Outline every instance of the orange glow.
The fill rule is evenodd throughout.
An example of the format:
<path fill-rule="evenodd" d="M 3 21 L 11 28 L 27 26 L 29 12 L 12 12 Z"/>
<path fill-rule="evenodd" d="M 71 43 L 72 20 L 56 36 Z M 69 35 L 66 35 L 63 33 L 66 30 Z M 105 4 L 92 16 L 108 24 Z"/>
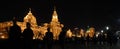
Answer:
<path fill-rule="evenodd" d="M 80 34 L 83 38 L 84 36 L 84 30 L 82 29 L 80 29 Z"/>
<path fill-rule="evenodd" d="M 89 30 L 90 31 L 89 36 L 92 37 L 94 36 L 95 30 L 92 26 Z"/>
<path fill-rule="evenodd" d="M 50 30 L 53 34 L 53 38 L 54 40 L 58 40 L 59 39 L 59 35 L 62 30 L 62 28 L 65 26 L 62 24 L 60 24 L 59 20 L 58 22 L 58 17 L 55 7 L 53 13 L 52 17 L 52 21 L 50 23 Z"/>
<path fill-rule="evenodd" d="M 4 37 L 6 36 L 1 36 L 2 39 L 6 38 Z"/>
<path fill-rule="evenodd" d="M 8 34 L 6 33 L 0 33 L 0 39 L 8 39 Z"/>
<path fill-rule="evenodd" d="M 72 37 L 72 33 L 70 29 L 69 29 L 66 34 L 67 37 L 70 38 Z"/>

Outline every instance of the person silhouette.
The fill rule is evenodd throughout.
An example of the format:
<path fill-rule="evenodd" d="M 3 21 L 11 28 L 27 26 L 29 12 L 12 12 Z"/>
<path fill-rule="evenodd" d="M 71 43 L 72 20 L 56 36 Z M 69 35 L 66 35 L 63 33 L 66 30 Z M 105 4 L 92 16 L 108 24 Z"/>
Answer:
<path fill-rule="evenodd" d="M 59 38 L 59 43 L 62 49 L 64 49 L 64 45 L 65 41 L 66 33 L 65 29 L 61 29 L 64 30 L 60 33 Z"/>
<path fill-rule="evenodd" d="M 17 25 L 16 20 L 15 18 L 12 22 L 13 22 L 13 26 L 11 26 L 9 32 L 8 30 L 9 37 L 9 41 L 11 46 L 9 47 L 15 48 L 19 46 L 21 38 L 22 33 L 21 32 L 21 28 Z"/>
<path fill-rule="evenodd" d="M 45 45 L 43 46 L 45 46 L 49 49 L 52 49 L 53 38 L 53 34 L 54 33 L 50 32 L 50 28 L 47 28 L 48 32 L 46 32 L 45 37 L 44 35 L 43 41 Z"/>
<path fill-rule="evenodd" d="M 16 20 L 11 21 L 13 22 L 13 26 L 10 27 L 9 34 L 9 39 L 14 40 L 16 40 L 20 39 L 22 33 L 21 32 L 21 28 L 17 25 Z"/>
<path fill-rule="evenodd" d="M 30 23 L 27 22 L 26 27 L 26 29 L 24 29 L 23 34 L 24 46 L 25 49 L 32 49 L 33 36 L 33 34 L 34 36 L 33 31 L 30 27 L 31 26 Z"/>

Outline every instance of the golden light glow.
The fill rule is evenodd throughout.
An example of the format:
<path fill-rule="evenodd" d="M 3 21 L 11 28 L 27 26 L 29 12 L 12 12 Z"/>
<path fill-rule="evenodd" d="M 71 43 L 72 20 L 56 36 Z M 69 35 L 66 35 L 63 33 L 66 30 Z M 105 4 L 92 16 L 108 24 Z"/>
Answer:
<path fill-rule="evenodd" d="M 28 22 L 33 26 L 37 25 L 37 22 L 35 17 L 31 12 L 31 8 L 29 12 L 24 18 L 24 21 L 25 23 Z"/>
<path fill-rule="evenodd" d="M 66 34 L 66 37 L 71 38 L 72 37 L 72 33 L 70 29 L 69 29 Z"/>
<path fill-rule="evenodd" d="M 89 31 L 89 36 L 92 38 L 94 36 L 95 32 L 95 28 L 92 27 L 89 29 L 90 33 Z"/>
<path fill-rule="evenodd" d="M 58 40 L 59 39 L 59 35 L 62 30 L 62 29 L 64 26 L 65 25 L 59 23 L 61 22 L 58 21 L 58 17 L 55 6 L 54 9 L 52 17 L 52 21 L 50 23 L 50 30 L 53 34 L 53 38 L 54 40 Z"/>
<path fill-rule="evenodd" d="M 62 24 L 60 24 L 59 20 L 58 22 L 58 17 L 55 7 L 54 9 L 52 17 L 52 22 L 51 20 L 50 24 L 46 23 L 45 22 L 43 26 L 38 26 L 37 23 L 35 16 L 32 14 L 31 9 L 30 7 L 28 14 L 24 17 L 23 22 L 21 22 L 17 21 L 17 24 L 21 27 L 22 33 L 23 31 L 26 27 L 26 22 L 28 22 L 32 25 L 31 26 L 32 31 L 33 29 L 34 35 L 33 39 L 41 39 L 42 40 L 45 35 L 46 31 L 47 33 L 47 28 L 50 27 L 51 28 L 51 32 L 52 32 L 54 37 L 53 38 L 53 39 L 58 40 L 60 32 L 62 31 L 62 27 L 64 27 L 64 25 Z M 5 28 L 10 28 L 8 27 L 13 26 L 13 22 L 11 21 L 7 21 L 9 22 L 4 22 L 0 23 L 0 27 L 1 25 L 0 30 L 0 31 L 4 31 L 3 30 L 7 32 L 7 30 L 8 30 L 10 29 L 5 30 L 7 29 Z M 0 36 L 2 38 L 7 37 L 5 36 Z"/>
<path fill-rule="evenodd" d="M 5 33 L 1 32 L 3 33 L 0 33 L 0 39 L 7 39 L 8 38 L 8 34 L 4 32 Z"/>
<path fill-rule="evenodd" d="M 55 6 L 54 9 L 52 17 L 52 21 L 57 22 L 58 22 L 58 17 Z"/>
<path fill-rule="evenodd" d="M 6 36 L 1 36 L 2 39 L 6 38 L 4 37 Z"/>
<path fill-rule="evenodd" d="M 58 21 L 58 17 L 55 7 L 54 9 L 51 22 L 49 23 L 51 24 L 45 23 L 44 22 L 43 26 L 38 26 L 37 23 L 35 16 L 32 14 L 31 9 L 30 9 L 28 13 L 24 18 L 23 22 L 21 22 L 17 21 L 17 24 L 21 27 L 22 33 L 23 31 L 26 27 L 26 22 L 28 22 L 32 25 L 31 26 L 32 31 L 33 29 L 34 35 L 33 39 L 39 39 L 43 40 L 43 36 L 44 38 L 46 31 L 47 33 L 47 28 L 50 27 L 50 30 L 53 34 L 53 38 L 54 40 L 58 40 L 59 39 L 59 35 L 62 30 L 62 28 L 65 26 Z M 85 33 L 83 29 L 80 29 L 80 31 L 78 30 L 79 31 L 77 35 L 76 34 L 72 34 L 71 30 L 70 29 L 67 31 L 67 35 L 66 36 L 70 38 L 73 36 L 81 37 L 85 37 L 83 36 L 87 37 L 88 36 L 93 37 L 95 33 L 95 29 L 96 28 L 93 27 L 89 28 Z M 8 31 L 10 26 L 13 26 L 13 22 L 11 21 L 6 21 L 8 22 L 4 22 L 0 23 L 0 32 L 5 33 L 3 32 L 7 32 Z M 6 33 L 4 34 L 0 34 L 0 38 L 5 38 L 3 39 L 8 38 L 8 35 Z"/>

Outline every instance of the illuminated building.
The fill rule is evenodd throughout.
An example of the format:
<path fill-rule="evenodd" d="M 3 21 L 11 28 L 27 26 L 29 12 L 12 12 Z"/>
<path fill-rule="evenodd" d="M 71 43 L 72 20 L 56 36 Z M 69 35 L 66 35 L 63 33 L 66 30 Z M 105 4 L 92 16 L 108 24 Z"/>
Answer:
<path fill-rule="evenodd" d="M 85 33 L 85 37 L 89 36 L 90 30 L 88 28 Z"/>
<path fill-rule="evenodd" d="M 24 17 L 23 22 L 17 21 L 17 25 L 21 27 L 22 33 L 26 27 L 26 22 L 29 22 L 31 24 L 31 28 L 33 31 L 34 35 L 33 39 L 41 39 L 42 40 L 45 35 L 45 34 L 47 31 L 48 25 L 50 28 L 51 32 L 52 32 L 54 37 L 53 38 L 53 39 L 58 40 L 59 35 L 62 30 L 63 24 L 60 24 L 59 19 L 58 21 L 58 17 L 55 7 L 53 13 L 52 18 L 52 22 L 51 20 L 50 24 L 46 23 L 45 22 L 43 26 L 39 26 L 38 27 L 37 22 L 35 17 L 32 13 L 30 8 L 28 14 Z M 5 22 L 1 22 L 0 24 L 1 28 L 0 26 L 0 32 L 2 33 L 6 32 L 5 33 L 9 31 L 9 27 L 13 25 L 13 22 L 12 21 L 9 21 Z M 9 37 L 6 33 L 5 37 L 4 38 L 6 37 L 7 39 Z M 3 38 L 2 34 L 0 38 Z M 7 35 L 7 37 L 6 36 Z"/>
<path fill-rule="evenodd" d="M 71 38 L 72 37 L 72 33 L 70 29 L 69 29 L 66 34 L 67 39 L 68 38 Z"/>
<path fill-rule="evenodd" d="M 7 39 L 8 37 L 8 31 L 10 26 L 12 26 L 12 21 L 8 21 L 4 22 L 1 22 L 0 25 L 0 39 Z"/>
<path fill-rule="evenodd" d="M 36 38 L 39 37 L 37 38 L 43 40 L 43 36 L 44 38 L 46 31 L 47 33 L 48 23 L 44 23 L 43 26 L 39 26 L 39 30 L 38 28 L 39 32 L 40 33 L 38 33 Z"/>
<path fill-rule="evenodd" d="M 53 34 L 53 39 L 58 40 L 59 39 L 59 35 L 62 30 L 63 26 L 64 25 L 59 23 L 61 22 L 59 22 L 57 13 L 55 7 L 54 8 L 54 9 L 52 17 L 52 21 L 50 23 L 50 30 Z"/>
<path fill-rule="evenodd" d="M 32 30 L 36 28 L 37 26 L 37 24 L 35 16 L 31 13 L 31 8 L 28 13 L 24 18 L 23 22 L 17 22 L 17 24 L 21 27 L 22 31 L 26 28 L 26 24 L 28 21 L 31 25 Z"/>
<path fill-rule="evenodd" d="M 23 31 L 26 27 L 26 22 L 29 22 L 31 25 L 31 29 L 33 30 L 34 34 L 34 38 L 36 38 L 36 37 L 39 32 L 38 28 L 39 30 L 39 28 L 37 24 L 36 19 L 32 13 L 31 12 L 31 8 L 28 13 L 24 18 L 24 21 L 22 22 L 17 21 L 17 25 L 21 27 L 22 33 Z M 12 21 L 8 21 L 6 22 L 1 22 L 0 24 L 1 28 L 0 26 L 0 31 L 1 33 L 5 33 L 7 32 L 8 33 L 10 25 L 11 26 L 13 26 L 13 22 Z M 6 35 L 4 34 L 6 38 L 9 37 L 7 34 Z M 4 36 L 0 35 L 3 36 L 1 38 Z"/>
<path fill-rule="evenodd" d="M 95 28 L 91 27 L 90 29 L 89 27 L 89 32 L 88 33 L 89 37 L 93 38 L 92 37 L 94 36 L 95 32 Z"/>
<path fill-rule="evenodd" d="M 31 8 L 29 12 L 24 18 L 24 21 L 25 23 L 28 22 L 30 23 L 32 27 L 36 27 L 37 26 L 37 22 L 35 17 L 31 12 Z"/>
<path fill-rule="evenodd" d="M 82 29 L 80 29 L 80 34 L 83 38 L 84 36 L 84 30 Z"/>

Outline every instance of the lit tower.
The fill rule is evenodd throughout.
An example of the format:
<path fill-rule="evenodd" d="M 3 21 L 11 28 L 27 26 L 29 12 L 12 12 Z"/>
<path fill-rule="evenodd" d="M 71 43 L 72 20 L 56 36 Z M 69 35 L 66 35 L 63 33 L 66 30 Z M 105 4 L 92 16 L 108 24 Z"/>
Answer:
<path fill-rule="evenodd" d="M 58 21 L 58 17 L 55 6 L 54 9 L 52 17 L 52 21 L 50 23 L 50 27 L 51 29 L 50 30 L 53 34 L 53 38 L 54 40 L 58 40 L 60 32 L 62 31 L 63 24 L 60 24 L 59 19 Z"/>
<path fill-rule="evenodd" d="M 29 13 L 24 17 L 24 21 L 25 23 L 28 22 L 30 23 L 32 27 L 36 26 L 37 24 L 35 16 L 31 13 L 31 8 L 29 8 Z"/>
<path fill-rule="evenodd" d="M 31 9 L 32 8 L 29 8 L 29 12 L 28 13 L 24 18 L 24 24 L 23 22 L 24 26 L 22 28 L 23 31 L 26 27 L 26 22 L 29 22 L 31 25 L 31 29 L 33 30 L 34 36 L 33 38 L 36 38 L 38 34 L 38 27 L 36 19 L 36 17 L 32 14 Z"/>
<path fill-rule="evenodd" d="M 58 22 L 58 17 L 55 6 L 54 9 L 52 17 L 52 22 Z"/>

